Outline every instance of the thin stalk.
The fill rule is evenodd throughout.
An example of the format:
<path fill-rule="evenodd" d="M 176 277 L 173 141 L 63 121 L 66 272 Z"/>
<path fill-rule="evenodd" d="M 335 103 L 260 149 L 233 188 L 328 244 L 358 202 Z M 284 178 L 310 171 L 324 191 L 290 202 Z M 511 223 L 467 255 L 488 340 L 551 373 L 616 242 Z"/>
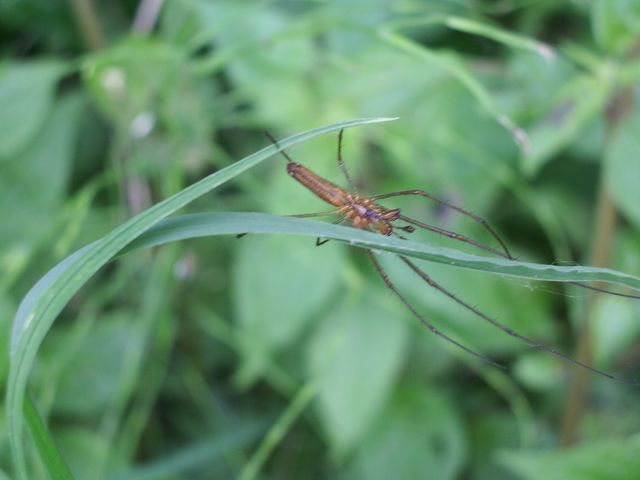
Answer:
<path fill-rule="evenodd" d="M 319 386 L 317 382 L 311 381 L 301 387 L 286 410 L 271 428 L 253 455 L 244 467 L 239 476 L 240 480 L 253 480 L 257 477 L 263 465 L 299 416 L 306 408 L 316 395 Z"/>
<path fill-rule="evenodd" d="M 610 261 L 618 218 L 615 206 L 608 190 L 603 174 L 601 173 L 598 191 L 595 216 L 592 235 L 593 241 L 591 248 L 589 264 L 598 267 L 607 267 Z M 591 377 L 587 371 L 577 370 L 570 384 L 565 403 L 560 438 L 561 445 L 566 446 L 572 445 L 577 441 L 579 426 L 585 411 L 588 390 Z M 618 126 L 628 115 L 633 107 L 633 91 L 629 89 L 623 89 L 614 95 L 606 109 L 607 136 L 605 150 L 608 146 Z M 592 327 L 595 315 L 596 298 L 591 295 L 587 301 L 585 319 L 580 328 L 576 358 L 583 363 L 591 364 L 593 356 L 592 341 Z M 600 172 L 605 172 L 603 167 Z"/>
<path fill-rule="evenodd" d="M 617 221 L 617 214 L 610 196 L 604 184 L 604 179 L 601 179 L 596 210 L 596 218 L 594 223 L 593 234 L 594 239 L 590 264 L 597 267 L 605 267 L 609 264 L 611 249 Z M 585 408 L 587 393 L 591 377 L 587 370 L 577 370 L 573 376 L 566 399 L 564 411 L 560 441 L 562 445 L 567 446 L 576 442 L 578 430 Z M 591 365 L 593 356 L 592 341 L 592 327 L 594 316 L 596 300 L 594 296 L 589 296 L 586 308 L 586 317 L 579 333 L 576 359 Z"/>
<path fill-rule="evenodd" d="M 76 20 L 87 48 L 91 50 L 98 50 L 102 48 L 106 45 L 105 37 L 100 23 L 99 18 L 92 0 L 72 0 L 72 6 Z"/>
<path fill-rule="evenodd" d="M 132 26 L 132 29 L 137 32 L 147 35 L 151 33 L 155 27 L 162 7 L 165 0 L 143 0 L 139 3 Z"/>

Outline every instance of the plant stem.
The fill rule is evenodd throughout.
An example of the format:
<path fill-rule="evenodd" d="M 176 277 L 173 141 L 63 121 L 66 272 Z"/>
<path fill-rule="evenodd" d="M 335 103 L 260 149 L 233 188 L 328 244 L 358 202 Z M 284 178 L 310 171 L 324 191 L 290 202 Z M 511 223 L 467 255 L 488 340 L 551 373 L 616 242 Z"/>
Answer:
<path fill-rule="evenodd" d="M 606 113 L 607 136 L 601 171 L 592 236 L 593 241 L 590 254 L 590 265 L 597 267 L 607 267 L 610 262 L 611 253 L 617 224 L 617 214 L 616 209 L 607 187 L 604 172 L 604 159 L 606 159 L 606 151 L 619 125 L 628 115 L 632 109 L 633 99 L 633 91 L 627 88 L 616 92 L 607 106 Z M 585 410 L 588 389 L 591 376 L 586 369 L 578 369 L 575 374 L 570 385 L 565 404 L 560 439 L 561 445 L 566 446 L 576 443 L 578 435 L 578 429 Z M 592 348 L 592 326 L 595 314 L 596 297 L 590 296 L 587 302 L 585 320 L 579 333 L 577 352 L 577 360 L 587 364 L 591 364 L 593 355 Z"/>
<path fill-rule="evenodd" d="M 90 50 L 98 50 L 104 47 L 106 43 L 103 31 L 101 26 L 94 6 L 91 0 L 72 0 L 73 10 L 83 38 L 86 45 Z"/>
<path fill-rule="evenodd" d="M 601 267 L 606 267 L 609 263 L 611 248 L 617 221 L 617 215 L 603 178 L 601 178 L 596 209 L 596 216 L 594 224 L 592 253 L 590 265 Z M 578 369 L 573 377 L 567 397 L 564 411 L 560 444 L 566 446 L 575 443 L 577 436 L 577 430 L 584 412 L 588 387 L 591 376 L 590 372 L 585 369 Z M 590 295 L 586 309 L 586 318 L 579 333 L 577 352 L 577 359 L 581 362 L 591 365 L 593 356 L 592 347 L 592 326 L 595 309 L 595 297 Z"/>
<path fill-rule="evenodd" d="M 145 34 L 149 34 L 154 28 L 157 22 L 159 14 L 165 0 L 142 0 L 138 6 L 132 27 L 134 31 Z"/>
<path fill-rule="evenodd" d="M 245 466 L 239 476 L 240 480 L 251 480 L 255 479 L 272 452 L 280 442 L 294 422 L 316 395 L 319 386 L 317 382 L 311 381 L 301 387 L 286 410 L 271 428 L 255 452 Z"/>

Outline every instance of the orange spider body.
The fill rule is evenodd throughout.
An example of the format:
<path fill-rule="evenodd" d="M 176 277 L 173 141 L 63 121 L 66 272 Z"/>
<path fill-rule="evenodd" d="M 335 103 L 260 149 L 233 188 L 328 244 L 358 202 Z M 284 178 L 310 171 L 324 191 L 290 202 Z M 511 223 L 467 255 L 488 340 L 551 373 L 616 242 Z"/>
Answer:
<path fill-rule="evenodd" d="M 394 230 L 391 223 L 400 217 L 400 209 L 387 209 L 368 197 L 352 193 L 321 177 L 299 163 L 293 162 L 288 162 L 287 167 L 288 174 L 324 201 L 338 208 L 338 212 L 348 218 L 356 228 L 367 230 L 374 229 L 384 235 L 390 236 Z"/>

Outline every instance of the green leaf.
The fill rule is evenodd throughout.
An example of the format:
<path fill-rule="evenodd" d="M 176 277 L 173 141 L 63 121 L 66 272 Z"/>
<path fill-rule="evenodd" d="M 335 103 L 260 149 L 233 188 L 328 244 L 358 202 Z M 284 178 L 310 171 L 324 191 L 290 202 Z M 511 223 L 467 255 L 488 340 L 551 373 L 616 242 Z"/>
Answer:
<path fill-rule="evenodd" d="M 354 468 L 357 473 L 356 478 L 368 479 L 413 478 L 431 478 L 443 480 L 458 478 L 465 458 L 465 442 L 463 425 L 455 409 L 453 400 L 436 391 L 427 391 L 422 387 L 412 386 L 401 389 L 393 399 L 374 431 L 370 433 L 356 458 Z"/>
<path fill-rule="evenodd" d="M 498 123 L 507 130 L 523 152 L 528 152 L 530 145 L 526 132 L 516 125 L 506 114 L 502 112 L 489 92 L 478 79 L 467 67 L 461 57 L 448 52 L 444 53 L 424 46 L 407 37 L 396 33 L 394 28 L 383 28 L 378 33 L 380 40 L 393 47 L 424 62 L 431 67 L 441 68 L 462 84 L 484 110 Z"/>
<path fill-rule="evenodd" d="M 233 281 L 234 303 L 240 325 L 250 337 L 266 344 L 250 346 L 250 350 L 265 350 L 276 351 L 289 345 L 298 338 L 303 329 L 316 317 L 315 313 L 330 301 L 339 283 L 340 267 L 344 260 L 343 249 L 328 246 L 321 252 L 313 248 L 313 240 L 288 237 L 276 237 L 264 238 L 250 237 L 242 240 L 233 269 Z M 318 256 L 323 260 L 319 263 Z"/>
<path fill-rule="evenodd" d="M 131 322 L 132 312 L 124 311 L 116 311 L 98 319 L 90 335 L 86 336 L 78 349 L 69 360 L 66 370 L 61 374 L 54 406 L 55 412 L 64 415 L 88 416 L 100 413 L 119 392 L 123 370 L 131 366 L 125 364 L 127 349 L 143 349 L 140 325 Z M 68 330 L 63 327 L 51 340 L 62 340 L 62 346 L 68 342 Z M 60 341 L 55 341 L 48 347 L 55 351 L 55 347 L 60 345 Z"/>
<path fill-rule="evenodd" d="M 548 111 L 529 131 L 531 143 L 531 151 L 522 156 L 522 167 L 526 174 L 533 176 L 556 154 L 576 139 L 588 122 L 599 115 L 606 100 L 608 91 L 605 85 L 589 76 L 583 75 L 575 78 L 558 93 Z"/>
<path fill-rule="evenodd" d="M 319 378 L 318 407 L 331 442 L 338 453 L 343 454 L 353 448 L 363 437 L 382 409 L 404 357 L 408 335 L 406 322 L 393 321 L 394 313 L 372 297 L 358 295 L 332 312 L 313 337 L 309 351 L 309 364 L 312 378 Z"/>
<path fill-rule="evenodd" d="M 503 449 L 512 448 L 516 445 L 521 446 L 519 439 L 519 426 L 514 414 L 493 400 L 490 405 L 484 404 L 482 408 L 482 414 L 473 415 L 467 424 L 469 445 L 473 446 L 472 454 L 470 460 L 471 465 L 466 467 L 473 473 L 471 478 L 481 480 L 505 479 L 514 480 L 521 480 L 516 477 L 508 476 L 505 468 L 495 461 L 496 452 Z M 479 409 L 475 405 L 470 405 L 473 413 Z M 538 416 L 535 421 L 540 421 Z"/>
<path fill-rule="evenodd" d="M 134 217 L 99 240 L 84 247 L 65 259 L 38 281 L 22 301 L 14 320 L 10 356 L 10 369 L 7 390 L 7 409 L 11 446 L 18 478 L 27 479 L 27 470 L 22 428 L 24 422 L 22 407 L 28 378 L 41 343 L 56 317 L 72 297 L 91 277 L 95 272 L 109 261 L 126 246 L 159 221 L 201 196 L 274 155 L 279 149 L 271 145 L 205 178 Z M 387 118 L 370 118 L 342 122 L 300 133 L 280 142 L 280 147 L 284 149 L 316 136 L 345 128 L 391 120 Z"/>
<path fill-rule="evenodd" d="M 18 155 L 10 160 L 0 164 L 0 215 L 3 220 L 0 224 L 0 245 L 6 248 L 9 244 L 23 247 L 42 238 L 48 232 L 47 227 L 53 225 L 60 210 L 59 206 L 65 192 L 71 168 L 83 99 L 78 95 L 69 95 L 58 100 L 51 110 L 41 130 L 32 140 L 29 146 Z"/>
<path fill-rule="evenodd" d="M 5 384 L 9 365 L 8 356 L 9 341 L 11 328 L 10 321 L 11 316 L 15 310 L 15 305 L 5 292 L 0 290 L 0 384 Z"/>
<path fill-rule="evenodd" d="M 214 476 L 213 472 L 226 471 L 224 459 L 234 453 L 247 449 L 264 434 L 266 422 L 258 419 L 252 420 L 247 419 L 240 423 L 235 422 L 227 431 L 219 432 L 213 437 L 190 443 L 184 447 L 162 455 L 158 458 L 150 460 L 124 472 L 120 472 L 109 475 L 109 480 L 165 480 L 169 478 L 192 477 L 200 471 L 206 471 L 210 476 Z"/>
<path fill-rule="evenodd" d="M 109 437 L 99 430 L 92 426 L 86 426 L 66 425 L 62 428 L 59 428 L 54 431 L 60 451 L 68 460 L 70 470 L 75 473 L 76 477 L 82 479 L 87 478 L 101 478 L 96 475 L 96 471 L 100 469 L 97 465 L 111 446 Z"/>
<path fill-rule="evenodd" d="M 521 35 L 519 35 L 507 30 L 501 29 L 491 25 L 462 17 L 444 17 L 444 23 L 450 28 L 464 32 L 488 38 L 511 48 L 516 49 L 528 50 L 538 54 L 548 61 L 553 60 L 555 55 L 554 50 L 548 45 L 534 39 Z"/>
<path fill-rule="evenodd" d="M 523 452 L 515 451 L 504 452 L 499 455 L 500 462 L 523 479 L 537 480 L 543 478 L 547 480 L 628 480 L 640 477 L 640 457 L 638 453 L 640 446 L 640 435 L 629 438 L 611 439 L 581 445 L 577 447 L 560 451 L 540 452 L 527 451 Z"/>
<path fill-rule="evenodd" d="M 55 86 L 60 77 L 65 73 L 66 65 L 56 61 L 49 60 L 36 62 L 6 63 L 0 69 L 0 125 L 0 160 L 7 160 L 25 148 L 40 129 L 52 104 Z"/>
<path fill-rule="evenodd" d="M 626 50 L 632 46 L 640 32 L 640 4 L 635 0 L 595 0 L 592 5 L 592 28 L 595 39 L 601 48 L 606 52 L 612 54 L 623 54 Z"/>
<path fill-rule="evenodd" d="M 127 38 L 116 46 L 98 52 L 84 59 L 82 72 L 86 87 L 95 103 L 104 115 L 122 128 L 130 129 L 132 134 L 136 136 L 134 121 L 140 114 L 149 114 L 154 120 L 161 115 L 169 102 L 176 104 L 174 97 L 180 95 L 181 81 L 188 77 L 190 72 L 186 65 L 185 52 L 168 43 L 163 43 L 156 39 L 132 37 Z M 188 98 L 193 95 L 193 85 L 189 92 L 185 92 Z"/>
<path fill-rule="evenodd" d="M 452 266 L 482 271 L 502 275 L 542 281 L 567 282 L 573 281 L 590 282 L 605 282 L 623 286 L 640 291 L 640 278 L 635 276 L 609 269 L 575 265 L 565 266 L 538 264 L 501 258 L 479 256 L 448 248 L 385 236 L 375 233 L 313 220 L 278 216 L 268 214 L 240 212 L 224 212 L 183 215 L 164 220 L 146 232 L 121 251 L 121 255 L 136 249 L 186 239 L 214 235 L 233 235 L 241 233 L 274 233 L 300 235 L 333 239 L 346 242 L 351 246 L 389 252 Z"/>
<path fill-rule="evenodd" d="M 523 385 L 532 390 L 543 391 L 550 391 L 559 389 L 566 381 L 566 376 L 562 369 L 562 365 L 554 358 L 545 352 L 532 352 L 519 356 L 513 369 L 514 375 Z"/>
<path fill-rule="evenodd" d="M 40 458 L 44 464 L 50 478 L 58 480 L 73 479 L 72 475 L 55 446 L 48 430 L 31 400 L 25 397 L 24 414 L 26 422 L 37 449 Z"/>
<path fill-rule="evenodd" d="M 609 190 L 617 206 L 629 220 L 640 227 L 640 190 L 639 186 L 640 172 L 640 161 L 638 161 L 638 153 L 640 149 L 640 114 L 636 111 L 633 116 L 622 123 L 618 128 L 609 146 L 605 163 L 605 174 Z"/>
<path fill-rule="evenodd" d="M 592 328 L 594 333 L 593 339 L 594 360 L 599 365 L 611 365 L 621 352 L 627 351 L 638 339 L 640 332 L 640 324 L 638 320 L 640 316 L 640 302 L 632 303 L 623 298 L 610 296 L 605 296 L 599 299 L 594 308 L 594 320 Z"/>

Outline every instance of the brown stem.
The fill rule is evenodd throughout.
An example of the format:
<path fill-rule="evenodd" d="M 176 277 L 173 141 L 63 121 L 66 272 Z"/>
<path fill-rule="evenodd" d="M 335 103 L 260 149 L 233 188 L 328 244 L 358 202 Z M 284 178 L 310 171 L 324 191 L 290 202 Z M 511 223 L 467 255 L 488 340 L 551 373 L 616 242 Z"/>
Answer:
<path fill-rule="evenodd" d="M 606 184 L 603 174 L 601 172 L 592 237 L 593 241 L 590 254 L 590 265 L 597 267 L 605 267 L 609 266 L 617 222 L 617 213 Z M 588 388 L 591 377 L 587 370 L 576 370 L 569 387 L 565 403 L 560 439 L 561 445 L 568 446 L 576 442 L 578 437 L 578 430 L 586 405 Z M 607 106 L 606 112 L 607 134 L 607 145 L 609 144 L 619 124 L 625 119 L 632 109 L 633 101 L 633 91 L 629 89 L 623 89 L 615 94 Z M 587 302 L 585 320 L 580 329 L 577 350 L 577 358 L 580 362 L 591 364 L 593 355 L 592 348 L 592 327 L 595 311 L 595 299 L 592 295 Z"/>
<path fill-rule="evenodd" d="M 164 0 L 140 0 L 132 26 L 133 30 L 144 34 L 148 34 L 155 28 Z"/>
<path fill-rule="evenodd" d="M 617 221 L 617 212 L 602 178 L 600 184 L 594 225 L 592 253 L 590 264 L 597 267 L 606 267 L 609 263 L 612 243 Z M 587 370 L 578 369 L 573 376 L 565 404 L 560 441 L 562 445 L 567 446 L 576 442 L 578 427 L 584 412 L 588 387 L 591 376 Z M 577 350 L 577 360 L 587 364 L 591 364 L 593 355 L 592 348 L 592 327 L 594 312 L 595 298 L 590 295 L 586 309 L 586 321 L 582 324 L 579 336 Z"/>
<path fill-rule="evenodd" d="M 91 0 L 72 0 L 72 4 L 74 13 L 86 46 L 91 50 L 98 50 L 104 47 L 106 43 L 102 28 L 99 21 L 95 8 Z"/>

